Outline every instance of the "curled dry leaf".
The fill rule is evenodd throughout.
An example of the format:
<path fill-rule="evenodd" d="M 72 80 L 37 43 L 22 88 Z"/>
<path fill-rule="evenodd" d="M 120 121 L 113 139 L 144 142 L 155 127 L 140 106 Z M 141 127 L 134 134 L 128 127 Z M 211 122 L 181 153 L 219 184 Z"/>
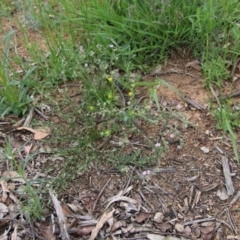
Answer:
<path fill-rule="evenodd" d="M 43 129 L 34 129 L 27 127 L 20 127 L 16 129 L 19 130 L 24 130 L 32 132 L 34 134 L 34 138 L 35 140 L 39 140 L 43 139 L 49 135 L 49 130 Z"/>
<path fill-rule="evenodd" d="M 123 201 L 131 203 L 136 205 L 137 203 L 137 201 L 131 198 L 123 196 L 119 196 L 121 197 L 114 197 L 108 204 L 105 209 L 106 209 L 113 203 L 119 201 Z"/>
<path fill-rule="evenodd" d="M 138 212 L 138 211 L 134 204 L 127 202 L 120 202 L 120 207 L 125 209 L 126 213 L 128 216 L 133 214 L 137 212 Z"/>

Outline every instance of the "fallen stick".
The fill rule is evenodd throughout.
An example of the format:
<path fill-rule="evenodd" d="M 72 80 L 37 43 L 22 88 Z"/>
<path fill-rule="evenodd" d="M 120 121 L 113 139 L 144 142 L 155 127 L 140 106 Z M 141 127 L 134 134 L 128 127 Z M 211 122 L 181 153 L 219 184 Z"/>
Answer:
<path fill-rule="evenodd" d="M 54 192 L 50 191 L 50 195 L 54 204 L 54 208 L 55 208 L 57 216 L 58 216 L 58 220 L 61 234 L 61 239 L 64 240 L 70 240 L 70 238 L 67 231 L 67 228 L 64 214 L 63 213 L 60 203 L 57 198 L 53 193 Z"/>
<path fill-rule="evenodd" d="M 234 191 L 234 188 L 231 176 L 230 169 L 228 161 L 228 158 L 224 156 L 222 156 L 222 164 L 225 181 L 225 183 L 227 190 L 227 194 L 229 195 L 233 195 Z"/>

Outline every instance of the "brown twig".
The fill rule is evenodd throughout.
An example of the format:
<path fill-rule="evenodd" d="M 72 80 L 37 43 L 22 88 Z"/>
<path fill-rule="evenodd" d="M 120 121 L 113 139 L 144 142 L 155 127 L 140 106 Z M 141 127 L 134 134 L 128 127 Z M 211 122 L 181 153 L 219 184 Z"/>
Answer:
<path fill-rule="evenodd" d="M 200 104 L 194 100 L 187 97 L 183 97 L 183 100 L 187 103 L 191 105 L 197 109 L 200 110 L 204 110 L 207 109 Z"/>
<path fill-rule="evenodd" d="M 228 219 L 228 223 L 229 222 L 231 226 L 234 231 L 235 234 L 238 234 L 238 231 L 234 223 L 231 215 L 228 208 L 227 207 L 226 211 Z"/>
<path fill-rule="evenodd" d="M 36 108 L 34 109 L 36 113 L 37 112 L 40 116 L 46 120 L 48 120 L 48 117 L 41 112 L 41 111 Z"/>
<path fill-rule="evenodd" d="M 227 190 L 227 194 L 229 195 L 233 195 L 234 191 L 234 188 L 231 176 L 230 169 L 228 161 L 228 158 L 224 156 L 222 156 L 222 164 L 224 176 Z"/>
<path fill-rule="evenodd" d="M 187 222 L 186 222 L 182 225 L 186 226 L 191 225 L 195 223 L 197 223 L 208 222 L 213 221 L 217 219 L 214 217 L 208 217 L 210 218 L 199 219 Z"/>
<path fill-rule="evenodd" d="M 28 127 L 30 124 L 32 120 L 33 116 L 33 114 L 35 107 L 31 107 L 31 108 L 27 117 L 25 120 L 25 121 L 23 125 L 24 127 Z"/>
<path fill-rule="evenodd" d="M 92 214 L 94 212 L 96 205 L 102 194 L 106 187 L 109 183 L 111 180 L 111 179 L 110 177 L 98 195 L 95 201 L 92 209 Z"/>

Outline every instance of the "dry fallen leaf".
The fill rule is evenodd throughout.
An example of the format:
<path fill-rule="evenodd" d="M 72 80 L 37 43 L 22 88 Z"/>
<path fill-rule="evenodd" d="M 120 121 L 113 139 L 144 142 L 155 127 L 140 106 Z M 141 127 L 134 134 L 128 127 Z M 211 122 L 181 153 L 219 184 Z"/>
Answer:
<path fill-rule="evenodd" d="M 111 231 L 113 232 L 117 230 L 122 227 L 125 227 L 126 226 L 126 222 L 122 221 L 114 221 Z"/>
<path fill-rule="evenodd" d="M 8 193 L 10 192 L 8 188 L 7 183 L 6 181 L 2 180 L 0 183 L 2 187 L 2 192 L 1 201 L 4 202 L 6 201 L 8 197 Z"/>
<path fill-rule="evenodd" d="M 96 226 L 85 226 L 87 227 L 82 227 L 78 230 L 77 231 L 76 233 L 81 236 L 85 236 L 91 233 L 92 231 L 95 227 Z"/>
<path fill-rule="evenodd" d="M 152 234 L 148 233 L 147 235 L 147 239 L 148 238 L 151 240 L 180 240 L 180 238 L 169 236 L 167 237 L 156 234 Z"/>
<path fill-rule="evenodd" d="M 153 217 L 153 213 L 144 212 L 140 212 L 136 217 L 135 220 L 139 223 L 143 222 L 143 221 L 152 217 Z"/>
<path fill-rule="evenodd" d="M 104 212 L 96 226 L 92 231 L 91 235 L 89 239 L 90 240 L 94 240 L 98 234 L 98 233 L 105 223 L 112 217 L 114 212 L 115 212 L 115 209 L 111 210 L 113 211 L 108 212 Z"/>
<path fill-rule="evenodd" d="M 106 209 L 113 203 L 119 201 L 123 201 L 131 203 L 136 205 L 138 202 L 135 200 L 131 198 L 123 196 L 118 197 L 117 195 L 116 197 L 112 198 L 112 199 L 108 204 L 105 209 Z"/>
<path fill-rule="evenodd" d="M 109 218 L 107 222 L 109 226 L 109 227 L 106 231 L 107 233 L 111 232 L 111 231 L 114 221 L 117 221 L 112 217 L 110 218 Z"/>
<path fill-rule="evenodd" d="M 19 203 L 19 201 L 15 195 L 11 192 L 10 192 L 9 196 L 15 203 Z"/>
<path fill-rule="evenodd" d="M 165 240 L 165 236 L 160 236 L 162 235 L 148 233 L 147 236 L 148 239 L 151 240 Z"/>
<path fill-rule="evenodd" d="M 27 127 L 20 127 L 15 130 L 24 130 L 29 131 L 33 133 L 34 133 L 34 138 L 35 140 L 39 140 L 43 139 L 49 135 L 49 130 L 41 129 L 35 129 L 37 130 Z"/>
<path fill-rule="evenodd" d="M 25 180 L 21 177 L 19 175 L 16 171 L 7 171 L 3 173 L 3 177 L 7 179 L 5 180 L 11 180 L 17 182 L 25 183 Z M 28 177 L 27 176 L 26 172 L 24 175 L 24 178 Z"/>
<path fill-rule="evenodd" d="M 2 187 L 2 191 L 6 192 L 10 192 L 8 188 L 7 183 L 6 181 L 2 180 L 0 183 Z"/>
<path fill-rule="evenodd" d="M 184 231 L 184 226 L 182 224 L 178 223 L 176 223 L 175 226 L 176 231 L 180 233 L 183 233 Z"/>
<path fill-rule="evenodd" d="M 219 200 L 224 200 L 228 199 L 229 196 L 228 195 L 225 187 L 223 187 L 223 188 L 218 190 L 217 192 L 217 196 L 221 199 Z"/>
<path fill-rule="evenodd" d="M 214 238 L 212 238 L 213 236 L 213 231 L 212 233 L 206 234 L 202 234 L 201 237 L 202 240 L 210 240 Z"/>
<path fill-rule="evenodd" d="M 8 228 L 10 229 L 3 231 L 5 232 L 1 235 L 0 236 L 0 240 L 8 240 L 8 232 L 10 231 L 11 227 Z"/>
<path fill-rule="evenodd" d="M 214 231 L 215 227 L 213 226 L 208 226 L 206 227 L 202 227 L 200 228 L 202 233 L 204 234 L 208 234 Z"/>
<path fill-rule="evenodd" d="M 8 212 L 8 207 L 4 204 L 0 202 L 0 219 L 2 219 Z"/>
<path fill-rule="evenodd" d="M 157 228 L 164 232 L 169 231 L 171 231 L 172 227 L 173 226 L 169 223 L 159 223 L 161 224 L 156 223 L 154 224 L 156 227 Z"/>
<path fill-rule="evenodd" d="M 71 215 L 72 213 L 68 207 L 67 205 L 63 204 L 61 204 L 63 214 L 66 215 Z"/>
<path fill-rule="evenodd" d="M 11 236 L 11 240 L 17 240 L 18 239 L 17 232 L 18 226 L 17 224 L 14 226 L 14 230 Z"/>
<path fill-rule="evenodd" d="M 53 228 L 52 223 L 42 222 L 39 226 L 39 228 L 43 236 L 46 240 L 55 240 L 56 238 L 56 237 L 53 233 Z"/>
<path fill-rule="evenodd" d="M 142 199 L 140 195 L 136 193 L 133 195 L 133 199 L 137 201 L 137 206 L 138 212 L 140 210 L 142 202 Z"/>
<path fill-rule="evenodd" d="M 200 65 L 200 61 L 196 60 L 192 60 L 194 61 L 188 62 L 185 66 L 185 68 L 194 68 L 196 70 L 201 71 L 201 69 L 202 69 Z"/>
<path fill-rule="evenodd" d="M 149 75 L 151 76 L 155 76 L 161 73 L 162 73 L 162 66 L 160 65 L 158 66 L 152 71 L 151 71 Z"/>
<path fill-rule="evenodd" d="M 184 229 L 184 236 L 187 237 L 191 234 L 191 228 L 188 226 L 187 225 Z"/>
<path fill-rule="evenodd" d="M 120 207 L 125 209 L 126 215 L 129 216 L 137 212 L 138 212 L 138 211 L 135 205 L 131 203 L 127 202 L 120 202 L 120 206 L 119 204 Z"/>

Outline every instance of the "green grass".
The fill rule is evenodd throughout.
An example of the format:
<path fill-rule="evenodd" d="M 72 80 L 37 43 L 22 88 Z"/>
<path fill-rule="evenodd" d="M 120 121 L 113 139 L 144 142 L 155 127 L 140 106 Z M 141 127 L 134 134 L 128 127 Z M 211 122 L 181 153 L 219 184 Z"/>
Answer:
<path fill-rule="evenodd" d="M 39 197 L 40 193 L 40 187 L 43 182 L 40 178 L 30 179 L 27 172 L 27 166 L 35 157 L 34 155 L 30 154 L 26 156 L 20 162 L 19 157 L 24 148 L 14 149 L 11 144 L 12 140 L 10 137 L 6 139 L 6 144 L 5 148 L 1 148 L 0 151 L 1 157 L 2 155 L 1 162 L 6 161 L 9 167 L 8 171 L 16 172 L 16 177 L 21 179 L 19 187 L 17 191 L 13 191 L 12 195 L 21 200 L 16 203 L 17 204 L 17 208 L 19 212 L 24 214 L 28 221 L 40 219 L 43 211 L 43 200 Z M 1 180 L 8 181 L 14 181 L 13 177 L 8 178 L 3 176 L 2 175 Z M 38 185 L 39 187 L 38 189 L 34 186 Z"/>
<path fill-rule="evenodd" d="M 33 71 L 34 71 L 35 67 L 30 68 L 25 74 L 20 82 L 18 78 L 19 76 L 13 72 L 10 76 L 11 67 L 11 63 L 9 60 L 9 55 L 10 43 L 12 35 L 14 35 L 15 31 L 11 31 L 0 41 L 0 45 L 4 45 L 4 51 L 0 52 L 2 57 L 2 61 L 0 63 L 0 82 L 1 86 L 0 91 L 0 116 L 2 117 L 10 113 L 14 113 L 16 115 L 24 115 L 28 109 L 31 102 L 32 101 L 30 97 L 30 92 L 28 88 L 23 82 L 28 79 Z"/>
<path fill-rule="evenodd" d="M 62 188 L 76 176 L 71 172 L 79 173 L 85 170 L 90 162 L 98 160 L 104 161 L 121 170 L 130 164 L 141 168 L 151 163 L 168 149 L 167 143 L 162 142 L 161 150 L 155 151 L 156 155 L 150 156 L 140 151 L 135 154 L 127 154 L 126 143 L 121 146 L 117 154 L 115 148 L 97 150 L 98 145 L 110 136 L 120 135 L 122 139 L 127 139 L 127 133 L 136 133 L 139 137 L 143 133 L 136 125 L 136 121 L 142 121 L 146 124 L 157 124 L 156 114 L 165 125 L 169 124 L 175 113 L 171 115 L 162 109 L 157 96 L 155 87 L 159 84 L 165 84 L 176 92 L 178 91 L 164 81 L 148 82 L 143 82 L 137 78 L 132 79 L 130 75 L 140 70 L 143 75 L 147 73 L 155 66 L 167 60 L 172 52 L 187 49 L 193 57 L 200 60 L 205 78 L 204 86 L 213 92 L 215 88 L 221 89 L 225 82 L 233 80 L 229 70 L 240 54 L 240 28 L 239 24 L 240 4 L 239 0 L 193 0 L 190 5 L 188 0 L 170 0 L 166 1 L 152 0 L 147 1 L 135 0 L 51 0 L 47 1 L 33 0 L 14 1 L 13 5 L 7 0 L 0 2 L 0 16 L 11 18 L 12 11 L 18 11 L 23 15 L 22 19 L 14 19 L 19 25 L 24 36 L 21 40 L 28 52 L 28 61 L 24 61 L 16 50 L 15 31 L 10 31 L 0 42 L 1 47 L 0 82 L 0 115 L 4 116 L 11 113 L 20 116 L 25 116 L 32 104 L 36 104 L 30 96 L 39 95 L 42 101 L 49 101 L 55 114 L 59 116 L 66 125 L 64 133 L 55 123 L 51 126 L 53 131 L 51 142 L 59 151 L 58 156 L 69 156 L 64 167 L 66 171 L 59 175 L 54 182 L 55 187 Z M 212 109 L 217 121 L 216 127 L 230 134 L 234 148 L 234 153 L 238 161 L 238 152 L 234 131 L 237 127 L 237 114 L 232 111 L 230 104 L 226 105 L 218 101 L 219 110 Z M 67 92 L 60 92 L 65 99 L 61 102 L 50 95 L 68 82 L 79 85 L 80 101 L 75 101 Z M 39 33 L 44 41 L 49 52 L 44 51 L 37 43 L 32 41 L 28 31 L 33 31 Z M 139 106 L 137 97 L 139 88 L 146 88 L 150 99 Z M 142 139 L 153 149 L 158 139 L 146 136 Z M 24 75 L 19 75 L 13 66 L 12 61 L 24 70 Z M 29 201 L 30 217 L 35 208 Z M 37 196 L 30 186 L 28 194 L 33 194 L 33 199 Z M 36 201 L 36 208 L 41 204 Z"/>

